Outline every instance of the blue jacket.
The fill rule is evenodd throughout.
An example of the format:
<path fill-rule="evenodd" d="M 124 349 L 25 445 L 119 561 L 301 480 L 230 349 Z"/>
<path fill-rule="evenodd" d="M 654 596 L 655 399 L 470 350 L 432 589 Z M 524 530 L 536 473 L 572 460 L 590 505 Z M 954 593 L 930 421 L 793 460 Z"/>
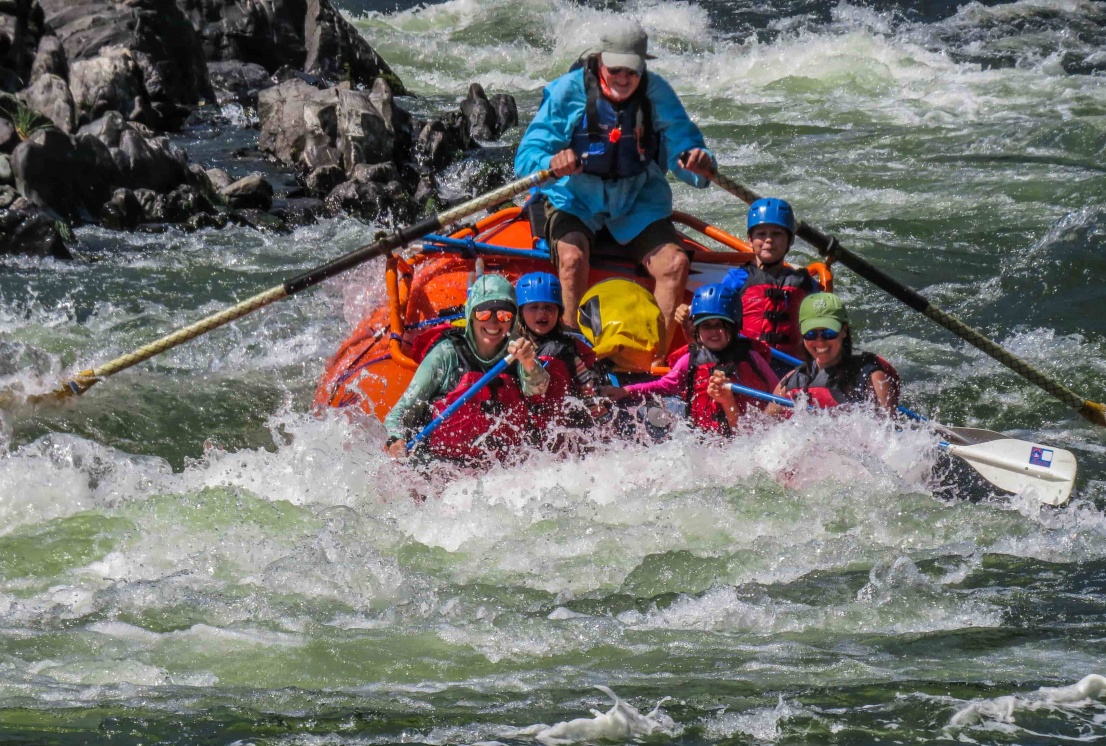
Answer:
<path fill-rule="evenodd" d="M 565 176 L 541 188 L 554 208 L 576 215 L 594 232 L 605 226 L 619 243 L 628 243 L 652 222 L 670 217 L 672 212 L 672 193 L 663 168 L 652 162 L 644 173 L 631 178 L 604 180 L 600 177 L 584 174 Z M 585 115 L 586 97 L 583 69 L 578 69 L 556 79 L 544 89 L 542 105 L 522 138 L 515 158 L 515 172 L 521 176 L 549 167 L 552 156 L 570 146 L 573 132 Z M 680 155 L 694 148 L 707 149 L 701 132 L 691 120 L 669 83 L 656 73 L 648 72 L 646 93 L 652 105 L 655 129 L 661 136 L 661 160 L 678 178 L 695 187 L 702 188 L 709 186 L 709 181 L 680 167 L 677 162 Z"/>

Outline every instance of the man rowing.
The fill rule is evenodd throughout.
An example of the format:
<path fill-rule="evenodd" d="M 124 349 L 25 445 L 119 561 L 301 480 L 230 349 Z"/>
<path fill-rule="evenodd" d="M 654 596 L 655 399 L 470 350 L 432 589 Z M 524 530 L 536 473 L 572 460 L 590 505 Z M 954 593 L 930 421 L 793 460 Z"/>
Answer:
<path fill-rule="evenodd" d="M 600 229 L 606 229 L 617 244 L 617 251 L 634 260 L 655 280 L 655 296 L 665 322 L 666 337 L 659 353 L 663 358 L 674 330 L 673 316 L 685 290 L 690 265 L 681 236 L 672 223 L 672 193 L 665 174 L 670 170 L 685 183 L 705 189 L 716 163 L 698 127 L 693 123 L 669 83 L 658 74 L 646 70 L 648 35 L 636 21 L 622 20 L 601 36 L 599 51 L 584 58 L 580 67 L 556 79 L 544 89 L 542 104 L 520 142 L 515 161 L 516 172 L 522 174 L 550 168 L 559 179 L 541 189 L 546 199 L 546 235 L 561 284 L 565 309 L 574 309 L 587 286 L 590 261 Z M 577 328 L 575 314 L 566 310 L 563 319 L 565 326 Z"/>

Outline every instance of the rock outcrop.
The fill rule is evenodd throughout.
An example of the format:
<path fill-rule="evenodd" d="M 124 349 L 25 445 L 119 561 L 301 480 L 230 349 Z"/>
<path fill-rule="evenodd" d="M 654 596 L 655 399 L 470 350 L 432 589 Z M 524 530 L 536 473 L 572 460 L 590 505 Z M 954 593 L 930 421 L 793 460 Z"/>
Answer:
<path fill-rule="evenodd" d="M 213 98 L 201 44 L 189 18 L 172 0 L 52 0 L 36 0 L 41 4 L 45 21 L 60 41 L 69 72 L 69 82 L 77 109 L 77 124 L 89 123 L 109 110 L 121 111 L 127 119 L 158 129 L 176 129 L 200 100 Z"/>
<path fill-rule="evenodd" d="M 345 20 L 329 0 L 266 0 L 262 2 L 243 2 L 239 0 L 176 0 L 198 32 L 205 59 L 212 63 L 234 61 L 260 65 L 270 73 L 287 66 L 320 76 L 332 82 L 347 81 L 354 85 L 372 86 L 377 77 L 386 80 L 395 95 L 406 95 L 407 91 L 399 78 L 350 23 Z"/>

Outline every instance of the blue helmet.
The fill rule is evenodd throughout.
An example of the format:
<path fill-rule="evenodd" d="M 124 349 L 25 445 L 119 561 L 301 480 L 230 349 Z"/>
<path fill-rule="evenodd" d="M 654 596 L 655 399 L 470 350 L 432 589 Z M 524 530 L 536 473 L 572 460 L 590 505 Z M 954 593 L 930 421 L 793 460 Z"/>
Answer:
<path fill-rule="evenodd" d="M 704 321 L 714 318 L 720 318 L 736 325 L 736 321 L 733 313 L 734 301 L 733 295 L 725 289 L 722 283 L 714 283 L 701 286 L 694 294 L 690 311 L 691 320 L 695 326 Z"/>
<path fill-rule="evenodd" d="M 550 303 L 564 309 L 561 285 L 558 277 L 549 273 L 535 272 L 521 276 L 516 284 L 517 303 L 520 308 L 525 305 L 533 303 Z"/>
<path fill-rule="evenodd" d="M 754 227 L 764 224 L 776 225 L 784 228 L 794 237 L 796 230 L 796 222 L 793 210 L 789 203 L 784 200 L 776 198 L 761 198 L 752 203 L 748 211 L 747 231 L 751 232 Z"/>

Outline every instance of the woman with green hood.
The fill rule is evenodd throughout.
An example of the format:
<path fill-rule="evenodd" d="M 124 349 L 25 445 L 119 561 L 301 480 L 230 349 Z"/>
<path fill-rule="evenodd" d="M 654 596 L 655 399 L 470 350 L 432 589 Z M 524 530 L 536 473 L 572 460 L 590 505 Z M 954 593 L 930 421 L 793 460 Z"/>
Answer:
<path fill-rule="evenodd" d="M 498 275 L 486 274 L 477 278 L 469 291 L 465 306 L 465 330 L 451 330 L 426 354 L 406 391 L 383 421 L 388 432 L 387 451 L 393 458 L 407 455 L 407 439 L 457 399 L 509 352 L 517 361 L 476 394 L 438 428 L 426 441 L 430 452 L 438 456 L 466 463 L 481 463 L 491 454 L 501 458 L 525 442 L 525 431 L 530 417 L 525 398 L 545 394 L 550 376 L 537 360 L 533 343 L 525 339 L 510 340 L 518 314 L 515 291 L 508 279 Z"/>

